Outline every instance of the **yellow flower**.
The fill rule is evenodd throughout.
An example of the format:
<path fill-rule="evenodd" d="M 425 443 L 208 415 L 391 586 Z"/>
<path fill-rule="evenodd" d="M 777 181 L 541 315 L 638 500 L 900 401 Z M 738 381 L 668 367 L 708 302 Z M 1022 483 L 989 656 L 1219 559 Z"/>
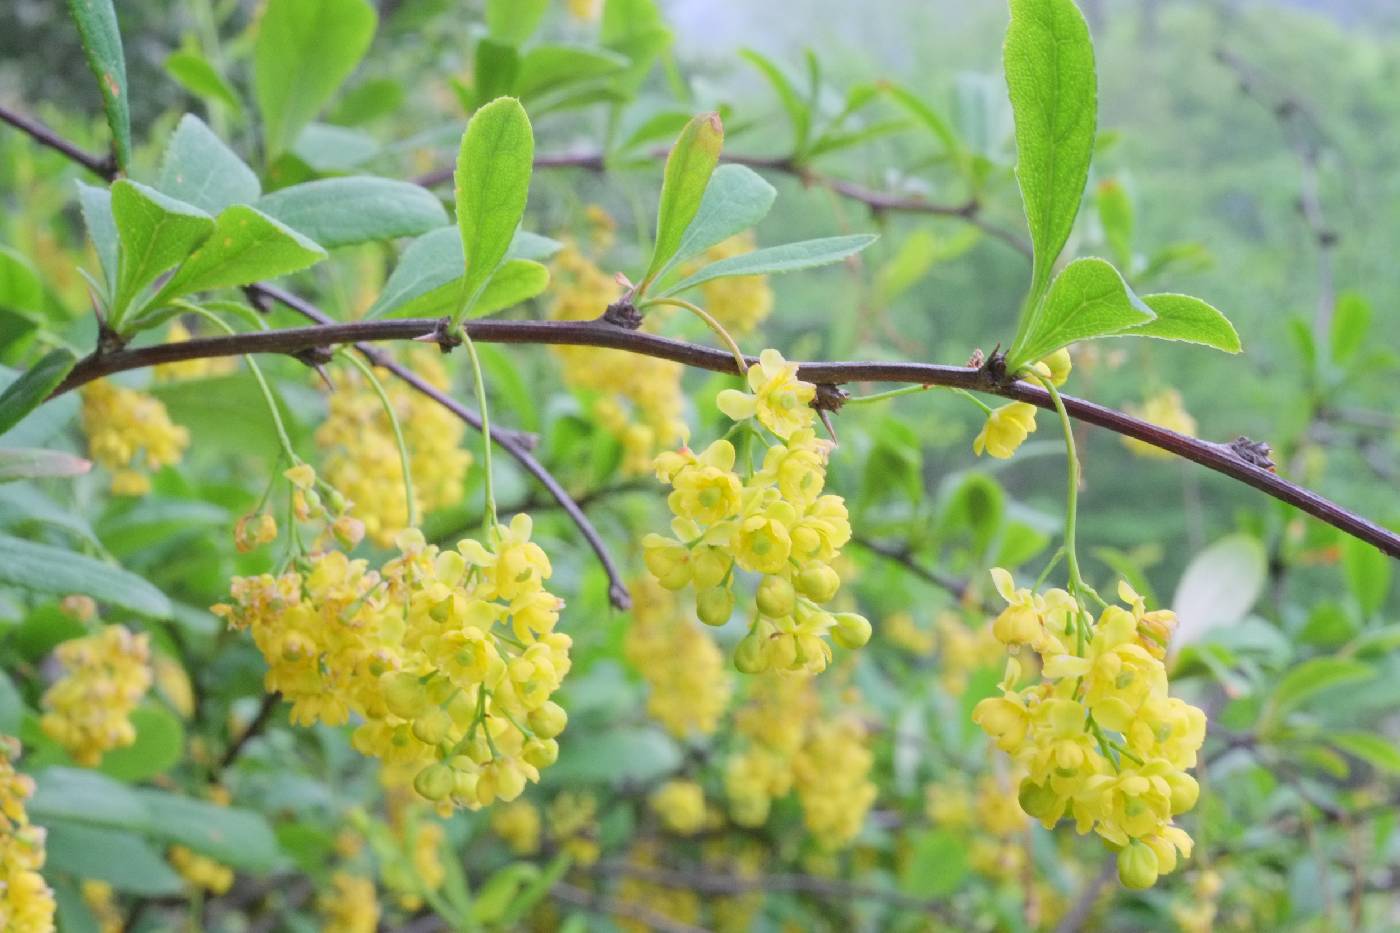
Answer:
<path fill-rule="evenodd" d="M 111 488 L 114 494 L 136 496 L 150 492 L 150 473 L 180 461 L 189 442 L 189 435 L 186 429 L 171 422 L 165 405 L 153 396 L 116 385 L 104 379 L 88 383 L 81 391 L 82 399 L 81 422 L 93 459 L 113 473 Z"/>
<path fill-rule="evenodd" d="M 321 893 L 317 899 L 317 906 L 323 918 L 322 933 L 374 933 L 378 926 L 380 907 L 376 896 L 374 883 L 371 879 L 338 870 L 331 878 L 331 888 Z"/>
<path fill-rule="evenodd" d="M 229 867 L 180 845 L 171 846 L 168 856 L 171 863 L 183 878 L 192 886 L 209 892 L 217 896 L 226 893 L 234 882 L 234 872 Z"/>
<path fill-rule="evenodd" d="M 738 476 L 732 472 L 735 456 L 733 445 L 725 440 L 717 440 L 696 459 L 694 464 L 684 466 L 674 472 L 670 479 L 674 490 L 668 499 L 668 503 L 674 514 L 704 524 L 712 524 L 736 515 L 741 507 L 741 484 Z"/>
<path fill-rule="evenodd" d="M 209 357 L 159 364 L 153 367 L 153 376 L 157 382 L 165 382 L 201 379 L 232 373 L 238 364 L 235 357 Z M 170 325 L 166 338 L 167 343 L 177 343 L 189 341 L 193 336 L 187 327 L 178 319 Z"/>
<path fill-rule="evenodd" d="M 16 771 L 12 762 L 21 752 L 19 740 L 0 735 L 0 917 L 7 931 L 53 931 L 56 905 L 53 893 L 41 874 L 45 859 L 45 831 L 40 827 L 30 825 L 24 803 L 33 794 L 35 787 L 31 778 Z"/>
<path fill-rule="evenodd" d="M 988 416 L 982 429 L 973 441 L 973 452 L 980 457 L 985 452 L 998 459 L 1008 459 L 1025 440 L 1028 434 L 1035 431 L 1035 407 L 1026 402 L 1012 402 L 994 409 Z"/>
<path fill-rule="evenodd" d="M 736 421 L 753 417 L 784 441 L 794 433 L 810 426 L 816 415 L 809 405 L 815 396 L 815 386 L 797 379 L 797 365 L 786 361 L 776 349 L 765 349 L 760 355 L 758 364 L 749 367 L 746 378 L 752 394 L 731 389 L 722 391 L 715 400 L 721 411 Z"/>
<path fill-rule="evenodd" d="M 627 660 L 648 684 L 647 713 L 676 738 L 713 734 L 730 699 L 731 682 L 722 653 L 711 635 L 682 615 L 672 594 L 652 579 L 644 578 L 633 582 L 630 589 L 633 600 L 633 619 L 624 636 L 623 651 Z"/>
<path fill-rule="evenodd" d="M 671 780 L 656 789 L 648 798 L 649 806 L 660 818 L 668 830 L 682 836 L 693 835 L 702 829 L 705 823 L 706 813 L 704 793 L 699 784 L 686 780 Z"/>
<path fill-rule="evenodd" d="M 1197 422 L 1184 407 L 1180 392 L 1171 388 L 1166 388 L 1148 397 L 1141 406 L 1128 405 L 1127 410 L 1140 419 L 1187 436 L 1193 436 L 1197 429 Z M 1133 438 L 1122 437 L 1122 441 L 1129 450 L 1140 456 L 1157 459 L 1172 459 L 1174 455 L 1155 446 Z"/>
<path fill-rule="evenodd" d="M 517 800 L 492 810 L 490 822 L 491 830 L 504 841 L 513 853 L 519 856 L 533 855 L 539 851 L 541 835 L 541 816 L 537 807 L 525 800 Z"/>
<path fill-rule="evenodd" d="M 97 766 L 106 750 L 132 745 L 137 737 L 129 715 L 151 686 L 152 676 L 148 636 L 133 634 L 122 625 L 110 625 L 95 634 L 62 642 L 53 653 L 64 673 L 43 695 L 42 704 L 45 711 L 40 722 L 43 732 L 66 749 L 76 762 L 87 767 Z"/>

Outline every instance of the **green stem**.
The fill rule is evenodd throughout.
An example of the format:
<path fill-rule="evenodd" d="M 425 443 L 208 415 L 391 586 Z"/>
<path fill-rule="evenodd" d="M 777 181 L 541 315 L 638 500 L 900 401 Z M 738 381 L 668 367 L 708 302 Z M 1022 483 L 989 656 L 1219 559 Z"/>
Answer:
<path fill-rule="evenodd" d="M 383 386 L 370 365 L 353 352 L 343 351 L 340 355 L 351 362 L 363 374 L 378 396 L 393 431 L 399 452 L 406 498 L 407 526 L 415 529 L 420 524 L 415 494 L 411 474 L 411 465 L 406 443 L 396 411 Z"/>
<path fill-rule="evenodd" d="M 463 330 L 464 343 L 473 369 L 473 388 L 481 418 L 481 434 L 483 446 L 484 494 L 484 545 L 491 546 L 491 537 L 498 522 L 496 502 L 494 494 L 492 460 L 492 447 L 490 419 L 481 363 L 473 339 Z"/>
<path fill-rule="evenodd" d="M 844 400 L 843 406 L 870 404 L 902 396 L 925 391 L 933 387 L 929 385 L 920 385 L 917 384 L 867 395 L 851 397 Z"/>
<path fill-rule="evenodd" d="M 1057 389 L 1051 380 L 1037 375 L 1037 379 L 1047 391 L 1050 396 L 1061 423 L 1065 439 L 1068 472 L 1064 537 L 1064 552 L 1069 575 L 1069 590 L 1076 596 L 1087 589 L 1081 574 L 1076 551 L 1076 534 L 1078 491 L 1080 479 L 1080 466 L 1075 443 L 1072 424 Z"/>
<path fill-rule="evenodd" d="M 703 321 L 720 339 L 733 356 L 736 362 L 740 375 L 747 373 L 748 365 L 744 355 L 732 337 L 716 319 L 702 308 L 684 299 L 673 297 L 658 297 L 643 302 L 637 310 L 643 310 L 647 307 L 657 305 L 666 305 L 681 308 L 689 311 Z"/>
<path fill-rule="evenodd" d="M 961 396 L 976 405 L 982 410 L 984 414 L 989 415 L 993 414 L 993 409 L 983 401 L 964 389 L 955 388 L 951 390 L 956 394 Z"/>

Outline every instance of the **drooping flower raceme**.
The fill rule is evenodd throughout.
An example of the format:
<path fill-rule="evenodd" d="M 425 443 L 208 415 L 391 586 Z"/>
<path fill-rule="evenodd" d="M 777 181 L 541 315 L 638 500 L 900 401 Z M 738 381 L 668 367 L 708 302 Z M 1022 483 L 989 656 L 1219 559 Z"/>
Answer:
<path fill-rule="evenodd" d="M 1028 648 L 1040 656 L 1043 677 L 1036 683 L 1021 685 L 1021 666 L 1015 656 L 1009 661 L 1000 696 L 982 700 L 974 710 L 973 720 L 1026 772 L 1018 794 L 1023 810 L 1049 828 L 1064 818 L 1073 819 L 1079 832 L 1094 831 L 1118 852 L 1119 877 L 1128 887 L 1145 888 L 1176 867 L 1179 856 L 1190 856 L 1193 841 L 1172 819 L 1194 807 L 1200 788 L 1187 771 L 1194 766 L 1206 732 L 1203 711 L 1169 695 L 1163 656 L 1175 619 L 1170 610 L 1147 611 L 1144 601 L 1124 582 L 1118 587 L 1121 604 L 1105 607 L 1095 622 L 1063 589 L 1038 593 L 1016 588 L 1008 572 L 993 570 L 997 589 L 1008 604 L 994 624 L 994 633 L 1014 654 Z"/>
<path fill-rule="evenodd" d="M 45 830 L 29 823 L 25 802 L 34 793 L 35 785 L 30 776 L 17 772 L 13 763 L 20 753 L 19 740 L 0 735 L 0 929 L 19 931 L 46 931 L 54 929 L 55 897 L 41 874 L 45 859 Z"/>
<path fill-rule="evenodd" d="M 568 671 L 570 638 L 553 630 L 563 602 L 544 588 L 552 569 L 545 553 L 530 538 L 532 527 L 527 515 L 492 530 L 489 547 L 469 538 L 448 552 L 426 544 L 416 528 L 399 533 L 398 554 L 378 571 L 335 550 L 312 556 L 303 571 L 233 580 L 232 603 L 213 607 L 235 627 L 249 629 L 269 666 L 265 685 L 292 702 L 291 719 L 299 724 L 344 724 L 352 713 L 364 721 L 354 731 L 353 744 L 360 752 L 415 769 L 413 788 L 445 810 L 457 805 L 471 809 L 514 798 L 558 756 L 556 737 L 567 723 L 565 711 L 550 699 Z"/>
<path fill-rule="evenodd" d="M 82 388 L 81 424 L 93 459 L 112 472 L 111 491 L 116 495 L 137 496 L 150 492 L 150 474 L 167 465 L 179 463 L 189 442 L 189 432 L 183 427 L 172 423 L 164 404 L 154 396 L 117 385 L 104 379 L 89 383 Z"/>
<path fill-rule="evenodd" d="M 711 635 L 682 613 L 673 594 L 649 577 L 641 578 L 628 587 L 633 601 L 632 618 L 624 637 L 623 649 L 626 659 L 641 675 L 648 685 L 647 712 L 676 738 L 713 734 L 729 702 L 732 686 L 723 653 Z"/>
<path fill-rule="evenodd" d="M 656 477 L 673 488 L 667 502 L 673 514 L 672 538 L 652 533 L 643 539 L 644 562 L 663 587 L 674 590 L 694 586 L 699 619 L 711 625 L 723 625 L 733 613 L 735 568 L 759 575 L 755 601 L 756 614 L 748 635 L 737 648 L 735 664 L 748 674 L 769 669 L 821 672 L 833 657 L 828 635 L 844 647 L 857 648 L 870 638 L 870 622 L 853 612 L 833 613 L 824 607 L 836 597 L 842 581 L 832 565 L 852 534 L 843 498 L 823 493 L 828 444 L 818 440 L 813 429 L 815 387 L 796 378 L 797 369 L 774 350 L 765 350 L 747 377 L 752 393 L 727 390 L 716 401 L 725 413 L 747 425 L 751 416 L 781 439 L 766 449 L 759 468 L 736 473 L 737 448 L 728 440 L 720 439 L 698 454 L 687 448 L 656 457 Z M 757 428 L 749 427 L 752 443 L 763 443 Z"/>
<path fill-rule="evenodd" d="M 43 694 L 41 726 L 45 733 L 65 748 L 78 764 L 89 767 L 96 766 L 108 750 L 132 745 L 137 737 L 129 715 L 150 688 L 153 679 L 148 638 L 146 634 L 134 634 L 121 625 L 110 625 L 91 635 L 64 641 L 53 652 L 64 674 Z"/>

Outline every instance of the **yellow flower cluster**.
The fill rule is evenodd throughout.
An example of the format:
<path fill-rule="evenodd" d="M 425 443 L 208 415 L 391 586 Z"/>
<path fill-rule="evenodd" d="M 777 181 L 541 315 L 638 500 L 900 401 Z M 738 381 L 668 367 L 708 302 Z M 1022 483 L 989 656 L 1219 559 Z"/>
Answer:
<path fill-rule="evenodd" d="M 1175 388 L 1166 388 L 1147 398 L 1141 406 L 1128 405 L 1127 410 L 1136 417 L 1161 427 L 1192 437 L 1197 430 L 1197 422 L 1185 408 L 1180 394 Z M 1134 438 L 1123 436 L 1121 440 L 1130 451 L 1139 456 L 1156 459 L 1173 459 L 1174 455 L 1155 446 Z"/>
<path fill-rule="evenodd" d="M 547 809 L 546 820 L 550 834 L 558 850 L 568 855 L 575 865 L 587 867 L 597 862 L 601 852 L 599 840 L 598 800 L 591 794 L 566 791 L 556 796 Z"/>
<path fill-rule="evenodd" d="M 705 827 L 707 814 L 704 792 L 699 784 L 691 780 L 678 779 L 665 782 L 648 796 L 648 804 L 668 831 L 683 836 L 692 836 Z"/>
<path fill-rule="evenodd" d="M 122 933 L 125 929 L 125 918 L 115 898 L 114 890 L 108 882 L 86 879 L 81 884 L 81 892 L 84 902 L 96 922 L 100 933 Z"/>
<path fill-rule="evenodd" d="M 637 906 L 681 925 L 697 927 L 701 917 L 701 901 L 696 892 L 691 889 L 662 884 L 648 879 L 648 874 L 661 867 L 659 844 L 654 838 L 637 842 L 628 854 L 626 865 L 636 869 L 636 874 L 625 872 L 616 889 L 616 898 L 619 903 Z M 629 933 L 648 933 L 655 928 L 651 924 L 620 914 L 612 917 L 618 928 Z"/>
<path fill-rule="evenodd" d="M 332 877 L 330 889 L 323 892 L 317 899 L 317 906 L 323 918 L 322 933 L 373 933 L 378 927 L 380 908 L 376 895 L 374 883 L 371 879 L 338 870 Z"/>
<path fill-rule="evenodd" d="M 376 571 L 336 550 L 312 556 L 304 571 L 232 580 L 233 605 L 217 605 L 212 610 L 238 628 L 249 628 L 269 667 L 264 683 L 292 703 L 291 719 L 298 724 L 344 724 L 352 713 L 365 721 L 354 731 L 353 746 L 392 765 L 417 767 L 413 785 L 419 794 L 447 811 L 454 805 L 474 809 L 516 796 L 558 757 L 557 737 L 568 721 L 563 709 L 550 700 L 569 668 L 569 637 L 554 630 L 563 602 L 544 588 L 552 567 L 542 548 L 530 541 L 532 523 L 527 515 L 492 530 L 490 548 L 466 538 L 451 552 L 426 545 L 421 532 L 411 528 L 398 535 L 399 555 Z"/>
<path fill-rule="evenodd" d="M 832 565 L 852 534 L 843 498 L 823 492 L 828 445 L 818 440 L 812 426 L 815 414 L 809 406 L 816 387 L 796 379 L 796 368 L 774 350 L 765 350 L 747 375 L 751 393 L 727 390 L 716 399 L 720 409 L 738 421 L 754 417 L 781 440 L 767 449 L 761 468 L 742 478 L 734 469 L 737 451 L 728 440 L 716 440 L 699 456 L 687 448 L 656 457 L 656 477 L 673 488 L 669 498 L 674 538 L 650 533 L 643 540 L 643 560 L 664 588 L 675 590 L 694 584 L 699 619 L 710 625 L 723 625 L 732 616 L 734 567 L 762 575 L 756 593 L 757 616 L 736 651 L 735 664 L 746 673 L 774 670 L 821 672 L 833 657 L 827 634 L 844 647 L 856 649 L 868 641 L 872 627 L 864 617 L 850 612 L 833 613 L 822 607 L 836 597 L 842 580 Z"/>
<path fill-rule="evenodd" d="M 1019 804 L 1014 782 L 991 773 L 980 776 L 974 793 L 964 781 L 956 779 L 927 786 L 925 790 L 925 812 L 932 823 L 938 827 L 967 835 L 969 860 L 974 870 L 990 878 L 1018 877 L 1025 867 L 1027 855 L 1023 833 L 1028 821 Z"/>
<path fill-rule="evenodd" d="M 1004 646 L 994 636 L 991 623 L 973 629 L 955 613 L 945 612 L 936 617 L 935 623 L 938 658 L 938 676 L 940 683 L 949 694 L 959 696 L 966 691 L 970 676 L 978 670 L 999 667 L 1004 655 Z"/>
<path fill-rule="evenodd" d="M 382 880 L 386 888 L 396 893 L 399 906 L 408 911 L 415 911 L 423 906 L 423 892 L 435 892 L 444 884 L 446 873 L 441 857 L 442 848 L 446 837 L 443 825 L 427 819 L 400 819 L 394 827 L 396 840 L 408 857 L 381 861 Z"/>
<path fill-rule="evenodd" d="M 490 828 L 516 856 L 533 856 L 539 851 L 542 833 L 542 821 L 539 809 L 528 800 L 519 799 L 492 809 L 490 816 Z"/>
<path fill-rule="evenodd" d="M 234 357 L 209 357 L 159 364 L 153 367 L 153 377 L 158 382 L 169 382 L 210 378 L 232 373 L 238 364 Z M 193 335 L 181 321 L 176 320 L 167 331 L 166 342 L 171 343 L 187 342 Z"/>
<path fill-rule="evenodd" d="M 798 674 L 772 674 L 753 680 L 751 696 L 735 715 L 735 731 L 740 747 L 726 762 L 724 781 L 731 819 L 740 826 L 757 827 L 767 821 L 772 803 L 795 789 L 804 814 L 804 823 L 821 848 L 830 851 L 846 845 L 856 836 L 877 793 L 869 777 L 873 761 L 865 728 L 852 712 L 833 717 L 824 714 L 811 677 Z M 858 698 L 850 698 L 846 708 L 856 707 Z"/>
<path fill-rule="evenodd" d="M 88 383 L 82 390 L 81 424 L 93 459 L 112 472 L 111 491 L 116 495 L 139 496 L 150 492 L 150 473 L 180 461 L 189 442 L 189 433 L 184 427 L 173 424 L 163 403 L 151 395 L 116 385 L 105 379 Z"/>
<path fill-rule="evenodd" d="M 681 615 L 673 595 L 648 576 L 633 582 L 630 591 L 633 601 L 633 619 L 625 634 L 623 648 L 626 659 L 642 676 L 648 685 L 647 713 L 677 738 L 714 733 L 730 699 L 732 685 L 721 650 L 709 634 Z"/>
<path fill-rule="evenodd" d="M 395 536 L 406 527 L 408 514 L 401 456 L 393 429 L 380 397 L 355 368 L 344 368 L 334 376 L 328 416 L 315 433 L 314 440 L 323 453 L 322 471 L 328 482 L 351 502 L 370 539 L 382 547 L 392 546 Z M 459 503 L 464 492 L 464 480 L 472 457 L 461 445 L 465 426 L 445 408 L 396 379 L 384 388 L 404 435 L 417 509 L 420 513 Z M 436 351 L 421 349 L 412 353 L 412 370 L 437 389 L 449 389 L 451 380 Z"/>
<path fill-rule="evenodd" d="M 41 726 L 45 734 L 64 747 L 77 763 L 86 767 L 95 767 L 108 750 L 132 745 L 136 737 L 129 715 L 151 686 L 153 680 L 148 635 L 136 635 L 121 625 L 110 625 L 94 634 L 62 642 L 53 653 L 64 673 L 43 694 Z"/>
<path fill-rule="evenodd" d="M 552 349 L 562 365 L 564 380 L 573 390 L 585 394 L 594 420 L 618 441 L 623 451 L 622 472 L 633 476 L 646 473 L 656 452 L 675 446 L 689 434 L 683 416 L 685 401 L 681 391 L 681 364 L 614 350 L 560 346 Z M 599 317 L 620 292 L 617 283 L 584 255 L 575 244 L 567 244 L 552 260 L 551 273 L 553 299 L 548 315 L 555 320 L 589 320 Z"/>
<path fill-rule="evenodd" d="M 0 929 L 8 931 L 49 931 L 54 929 L 55 898 L 40 872 L 45 861 L 45 830 L 29 824 L 24 802 L 34 793 L 33 779 L 15 770 L 13 762 L 20 754 L 19 741 L 7 736 L 0 736 Z"/>
<path fill-rule="evenodd" d="M 771 312 L 774 304 L 774 296 L 766 276 L 733 276 L 713 279 L 701 284 L 702 303 L 712 316 L 727 330 L 737 335 L 749 333 L 761 324 Z M 753 251 L 757 244 L 751 230 L 732 237 L 706 250 L 703 255 L 704 265 Z"/>
<path fill-rule="evenodd" d="M 1035 428 L 1036 407 L 1026 402 L 1011 402 L 990 411 L 982 429 L 973 441 L 973 451 L 979 457 L 985 452 L 998 459 L 1009 459 Z M 1072 370 L 1072 360 L 1067 349 L 1062 348 L 1029 367 L 1029 372 L 1059 387 L 1066 382 Z"/>
<path fill-rule="evenodd" d="M 181 876 L 192 886 L 216 895 L 222 895 L 230 889 L 234 880 L 234 873 L 232 869 L 211 858 L 197 853 L 181 845 L 171 846 L 168 856 L 170 862 Z"/>
<path fill-rule="evenodd" d="M 1010 574 L 998 568 L 992 571 L 998 591 L 1008 604 L 993 625 L 995 636 L 1015 653 L 1027 647 L 1041 656 L 1041 681 L 1019 688 L 1019 661 L 1010 659 L 999 696 L 982 700 L 974 710 L 973 720 L 1026 772 L 1018 794 L 1023 810 L 1049 828 L 1065 817 L 1073 818 L 1080 833 L 1095 831 L 1118 852 L 1119 877 L 1126 886 L 1144 889 L 1177 866 L 1178 853 L 1189 858 L 1193 840 L 1171 820 L 1194 806 L 1200 789 L 1186 770 L 1194 766 L 1206 731 L 1204 712 L 1169 694 L 1163 656 L 1175 619 L 1170 610 L 1147 611 L 1143 600 L 1125 583 L 1119 583 L 1120 605 L 1107 606 L 1093 624 L 1072 595 L 1056 588 L 1040 593 L 1016 588 Z"/>

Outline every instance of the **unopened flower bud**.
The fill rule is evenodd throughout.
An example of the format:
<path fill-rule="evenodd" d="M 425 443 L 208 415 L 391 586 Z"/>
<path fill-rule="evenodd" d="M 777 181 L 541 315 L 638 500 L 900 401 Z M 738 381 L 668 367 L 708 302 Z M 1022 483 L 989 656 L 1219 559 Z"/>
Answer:
<path fill-rule="evenodd" d="M 832 639 L 841 646 L 848 649 L 857 649 L 867 644 L 872 634 L 872 625 L 865 617 L 855 613 L 839 613 L 835 616 L 836 624 L 832 631 Z"/>
<path fill-rule="evenodd" d="M 713 587 L 699 593 L 697 597 L 697 614 L 701 621 L 708 625 L 716 627 L 726 625 L 732 614 L 735 600 L 732 590 L 727 587 Z"/>
<path fill-rule="evenodd" d="M 814 563 L 804 568 L 798 576 L 795 586 L 802 594 L 819 603 L 825 603 L 835 596 L 840 586 L 840 577 L 829 565 Z"/>
<path fill-rule="evenodd" d="M 756 600 L 759 610 L 762 614 L 771 618 L 781 618 L 792 614 L 795 601 L 795 590 L 791 581 L 779 576 L 765 576 L 757 589 Z"/>
<path fill-rule="evenodd" d="M 439 762 L 426 766 L 415 776 L 413 784 L 416 791 L 423 797 L 432 801 L 441 801 L 453 793 L 455 780 L 453 770 L 445 764 Z"/>

